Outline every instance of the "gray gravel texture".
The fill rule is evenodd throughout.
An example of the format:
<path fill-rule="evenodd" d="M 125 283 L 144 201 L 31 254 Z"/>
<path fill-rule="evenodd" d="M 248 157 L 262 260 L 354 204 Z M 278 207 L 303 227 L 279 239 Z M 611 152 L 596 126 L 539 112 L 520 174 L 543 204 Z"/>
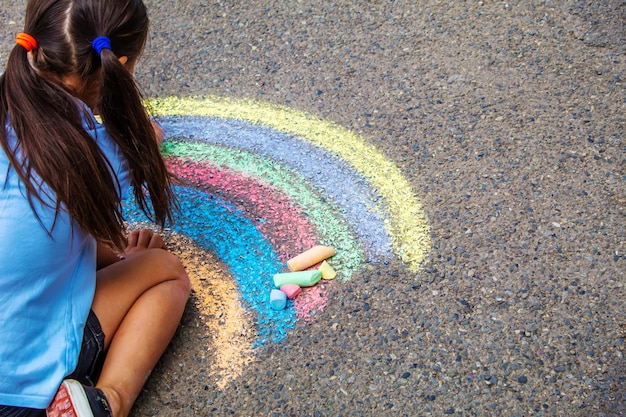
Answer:
<path fill-rule="evenodd" d="M 206 94 L 252 98 L 305 110 L 349 128 L 371 142 L 399 166 L 423 202 L 431 228 L 434 247 L 421 273 L 411 274 L 398 262 L 369 265 L 366 272 L 335 288 L 324 313 L 314 323 L 300 323 L 283 342 L 256 349 L 256 361 L 221 392 L 207 370 L 211 357 L 198 313 L 191 302 L 177 336 L 137 402 L 132 416 L 532 416 L 620 416 L 626 414 L 626 365 L 624 361 L 626 314 L 626 169 L 625 116 L 626 102 L 626 2 L 622 1 L 371 1 L 252 1 L 149 0 L 153 24 L 151 40 L 137 75 L 148 97 Z M 23 1 L 3 0 L 0 60 L 3 64 L 21 22 Z"/>

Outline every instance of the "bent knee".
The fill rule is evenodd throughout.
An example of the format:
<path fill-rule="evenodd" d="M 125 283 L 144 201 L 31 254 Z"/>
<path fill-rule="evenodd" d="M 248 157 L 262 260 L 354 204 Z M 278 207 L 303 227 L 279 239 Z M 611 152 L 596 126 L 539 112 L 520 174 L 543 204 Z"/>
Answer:
<path fill-rule="evenodd" d="M 167 250 L 163 249 L 151 249 L 150 251 L 154 253 L 161 270 L 165 273 L 165 278 L 168 280 L 176 281 L 180 290 L 188 296 L 191 290 L 191 284 L 187 273 L 179 258 Z"/>

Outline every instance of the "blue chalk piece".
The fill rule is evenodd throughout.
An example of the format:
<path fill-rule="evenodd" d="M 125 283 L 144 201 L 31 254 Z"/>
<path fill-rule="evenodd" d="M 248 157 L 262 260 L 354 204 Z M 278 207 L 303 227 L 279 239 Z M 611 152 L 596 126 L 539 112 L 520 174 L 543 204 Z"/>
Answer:
<path fill-rule="evenodd" d="M 277 310 L 282 310 L 285 308 L 287 300 L 286 294 L 283 291 L 275 289 L 272 289 L 270 295 L 270 305 L 272 309 Z"/>

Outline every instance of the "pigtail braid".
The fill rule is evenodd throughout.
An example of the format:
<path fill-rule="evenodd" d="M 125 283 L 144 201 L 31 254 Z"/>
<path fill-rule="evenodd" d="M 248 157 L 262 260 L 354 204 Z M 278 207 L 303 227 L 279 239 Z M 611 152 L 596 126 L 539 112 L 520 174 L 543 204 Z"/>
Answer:
<path fill-rule="evenodd" d="M 60 212 L 67 212 L 80 228 L 100 242 L 122 249 L 125 244 L 125 225 L 119 200 L 120 185 L 112 174 L 112 167 L 97 143 L 85 129 L 91 121 L 90 114 L 75 97 L 80 98 L 102 116 L 105 127 L 127 160 L 133 179 L 135 197 L 142 211 L 162 227 L 172 219 L 173 193 L 171 189 L 171 177 L 160 154 L 156 136 L 133 76 L 117 58 L 124 56 L 133 64 L 145 46 L 149 24 L 146 7 L 141 0 L 116 0 L 96 1 L 74 0 L 30 0 L 25 19 L 25 32 L 28 42 L 14 48 L 9 57 L 5 73 L 0 78 L 0 145 L 8 157 L 12 168 L 25 185 L 30 204 L 36 214 L 36 200 Z M 14 129 L 17 143 L 9 142 L 8 125 Z M 105 44 L 92 43 L 99 36 L 106 39 Z M 45 225 L 51 234 L 54 225 Z"/>
<path fill-rule="evenodd" d="M 172 219 L 171 205 L 174 201 L 173 193 L 171 189 L 171 177 L 161 156 L 157 139 L 148 114 L 143 104 L 142 96 L 131 73 L 121 64 L 117 56 L 110 49 L 103 49 L 100 55 L 102 72 L 100 98 L 97 107 L 107 130 L 120 148 L 128 162 L 133 179 L 135 199 L 142 210 L 150 219 L 162 227 Z M 150 206 L 146 197 L 146 190 L 149 196 Z"/>
<path fill-rule="evenodd" d="M 121 248 L 124 243 L 123 220 L 114 182 L 110 174 L 110 166 L 99 147 L 84 129 L 77 101 L 59 85 L 37 74 L 30 64 L 26 50 L 17 45 L 10 54 L 5 72 L 0 79 L 0 121 L 3 127 L 0 131 L 0 142 L 9 159 L 12 168 L 20 178 L 26 188 L 30 204 L 40 222 L 34 203 L 35 199 L 57 211 L 65 211 L 77 222 L 78 226 L 99 240 Z M 18 139 L 14 147 L 8 144 L 7 117 Z M 42 225 L 51 233 L 54 225 Z"/>

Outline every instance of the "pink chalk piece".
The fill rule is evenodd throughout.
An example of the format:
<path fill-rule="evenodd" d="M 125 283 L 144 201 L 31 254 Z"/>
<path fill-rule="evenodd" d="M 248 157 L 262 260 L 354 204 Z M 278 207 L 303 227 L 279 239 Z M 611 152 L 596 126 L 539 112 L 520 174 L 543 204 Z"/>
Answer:
<path fill-rule="evenodd" d="M 302 292 L 302 290 L 300 286 L 296 284 L 286 284 L 280 287 L 280 291 L 284 292 L 286 294 L 287 298 L 292 300 L 299 296 Z"/>

